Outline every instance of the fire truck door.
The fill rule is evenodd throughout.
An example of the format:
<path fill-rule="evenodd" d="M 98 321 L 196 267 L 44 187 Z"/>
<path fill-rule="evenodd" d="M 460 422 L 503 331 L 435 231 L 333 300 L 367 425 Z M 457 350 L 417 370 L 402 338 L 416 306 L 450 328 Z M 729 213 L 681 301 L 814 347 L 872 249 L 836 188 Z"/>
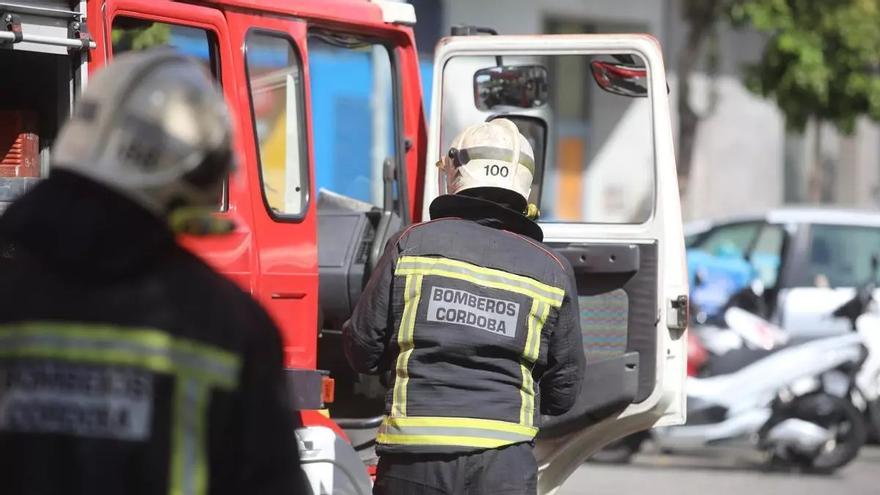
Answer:
<path fill-rule="evenodd" d="M 235 102 L 239 110 L 239 130 L 244 139 L 244 154 L 249 184 L 249 196 L 253 213 L 259 271 L 255 295 L 268 309 L 282 331 L 285 350 L 285 365 L 289 368 L 314 368 L 316 364 L 317 309 L 318 299 L 315 207 L 312 194 L 308 139 L 308 112 L 304 81 L 305 61 L 303 50 L 305 29 L 303 21 L 252 14 L 244 10 L 227 11 L 233 46 L 242 47 L 243 56 L 235 68 L 235 76 L 241 89 Z"/>
<path fill-rule="evenodd" d="M 233 59 L 226 22 L 220 10 L 175 2 L 155 2 L 147 0 L 117 0 L 106 4 L 99 14 L 102 22 L 93 22 L 102 42 L 98 52 L 106 53 L 108 57 L 127 51 L 162 46 L 169 47 L 200 60 L 219 82 L 235 115 L 234 97 L 237 93 Z M 250 206 L 241 199 L 246 198 L 247 178 L 243 173 L 235 173 L 229 178 L 222 197 L 218 199 L 218 215 L 233 222 L 236 227 L 232 235 L 215 237 L 190 237 L 182 239 L 183 244 L 203 257 L 209 263 L 248 290 L 252 285 L 251 232 Z M 241 150 L 240 137 L 234 145 Z"/>

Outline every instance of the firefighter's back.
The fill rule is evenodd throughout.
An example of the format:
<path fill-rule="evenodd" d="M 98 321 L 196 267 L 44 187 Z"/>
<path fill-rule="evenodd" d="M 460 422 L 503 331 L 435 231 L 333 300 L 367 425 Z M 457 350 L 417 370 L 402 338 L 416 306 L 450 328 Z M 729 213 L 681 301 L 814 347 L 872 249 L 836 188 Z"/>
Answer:
<path fill-rule="evenodd" d="M 281 350 L 279 338 L 265 314 L 243 292 L 178 246 L 160 220 L 115 194 L 72 175 L 59 172 L 11 207 L 0 220 L 0 234 L 6 258 L 0 269 L 0 399 L 0 478 L 4 493 L 186 493 L 219 493 L 245 483 L 243 472 L 257 449 L 281 449 L 270 455 L 296 463 L 291 417 L 279 417 Z M 267 445 L 252 445 L 246 435 L 254 441 L 271 440 Z M 68 201 L 74 191 L 83 196 L 73 202 Z M 267 380 L 254 390 L 254 379 Z"/>
<path fill-rule="evenodd" d="M 284 387 L 280 338 L 272 322 L 253 300 L 176 243 L 175 232 L 214 234 L 210 214 L 232 165 L 231 130 L 222 96 L 198 64 L 167 51 L 122 55 L 92 79 L 54 148 L 52 175 L 12 204 L 0 219 L 0 491 L 5 494 L 109 494 L 298 493 L 302 487 L 293 423 Z"/>
<path fill-rule="evenodd" d="M 388 417 L 379 438 L 381 452 L 459 452 L 531 441 L 537 430 L 536 415 L 539 410 L 535 382 L 547 369 L 551 338 L 557 329 L 563 301 L 571 295 L 571 269 L 540 242 L 519 234 L 470 220 L 447 218 L 421 224 L 406 231 L 398 241 L 392 302 L 403 306 L 394 311 L 399 351 L 394 368 L 394 384 L 387 400 Z M 561 328 L 560 333 L 577 329 Z"/>

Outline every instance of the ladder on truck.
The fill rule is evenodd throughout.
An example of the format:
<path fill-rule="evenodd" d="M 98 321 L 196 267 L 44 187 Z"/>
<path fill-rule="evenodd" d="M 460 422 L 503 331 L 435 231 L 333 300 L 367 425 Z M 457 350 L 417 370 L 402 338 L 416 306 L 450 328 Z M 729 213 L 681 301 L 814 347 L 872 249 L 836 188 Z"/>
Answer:
<path fill-rule="evenodd" d="M 16 1 L 0 0 L 0 66 L 4 67 L 3 75 L 0 79 L 0 109 L 0 213 L 12 201 L 34 185 L 49 172 L 50 150 L 61 124 L 71 113 L 75 99 L 86 83 L 89 51 L 97 47 L 87 28 L 86 0 L 28 0 Z"/>

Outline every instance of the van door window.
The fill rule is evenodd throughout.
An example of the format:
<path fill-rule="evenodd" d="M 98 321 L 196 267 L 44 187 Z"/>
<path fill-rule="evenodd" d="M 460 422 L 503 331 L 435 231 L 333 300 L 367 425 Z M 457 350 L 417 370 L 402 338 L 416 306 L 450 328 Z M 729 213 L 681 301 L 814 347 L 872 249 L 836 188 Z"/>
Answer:
<path fill-rule="evenodd" d="M 284 36 L 261 31 L 251 31 L 246 37 L 246 64 L 255 134 L 258 142 L 260 170 L 264 200 L 274 219 L 298 219 L 304 215 L 309 197 L 308 164 L 305 157 L 303 112 L 302 75 L 301 62 L 292 42 Z"/>
<path fill-rule="evenodd" d="M 395 73 L 389 48 L 378 42 L 326 31 L 311 31 L 308 40 L 312 116 L 314 132 L 314 154 L 316 181 L 319 197 L 319 207 L 329 196 L 359 203 L 364 210 L 373 207 L 382 208 L 389 204 L 396 210 L 397 186 L 391 188 L 391 198 L 385 198 L 386 184 L 382 178 L 386 164 L 397 169 L 398 163 L 397 139 L 395 132 L 397 110 L 394 95 Z"/>
<path fill-rule="evenodd" d="M 502 117 L 512 120 L 530 142 L 536 155 L 530 202 L 540 206 L 541 222 L 612 223 L 640 224 L 649 220 L 654 209 L 655 189 L 652 103 L 646 96 L 647 67 L 640 55 L 607 55 L 601 54 L 559 55 L 551 56 L 507 55 L 503 57 L 483 56 L 455 56 L 448 61 L 443 73 L 441 147 L 447 150 L 454 137 L 469 125 Z M 598 77 L 608 86 L 618 79 L 633 92 L 624 94 L 616 88 L 606 89 L 594 80 Z M 462 97 L 473 94 L 473 103 Z"/>

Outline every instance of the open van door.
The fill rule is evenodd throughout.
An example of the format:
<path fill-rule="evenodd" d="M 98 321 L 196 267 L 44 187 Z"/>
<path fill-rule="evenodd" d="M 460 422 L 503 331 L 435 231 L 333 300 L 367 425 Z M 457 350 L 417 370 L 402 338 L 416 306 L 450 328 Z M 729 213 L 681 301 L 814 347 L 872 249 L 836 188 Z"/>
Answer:
<path fill-rule="evenodd" d="M 576 273 L 587 367 L 584 385 L 575 408 L 561 417 L 544 417 L 535 450 L 539 465 L 539 493 L 554 493 L 585 459 L 612 440 L 655 426 L 683 423 L 685 411 L 684 383 L 686 362 L 687 282 L 680 208 L 664 66 L 658 41 L 647 35 L 565 35 L 557 36 L 455 36 L 441 40 L 436 51 L 423 212 L 443 187 L 433 166 L 458 132 L 475 123 L 501 117 L 513 120 L 531 143 L 536 155 L 535 176 L 530 201 L 540 207 L 545 242 L 570 261 Z"/>

